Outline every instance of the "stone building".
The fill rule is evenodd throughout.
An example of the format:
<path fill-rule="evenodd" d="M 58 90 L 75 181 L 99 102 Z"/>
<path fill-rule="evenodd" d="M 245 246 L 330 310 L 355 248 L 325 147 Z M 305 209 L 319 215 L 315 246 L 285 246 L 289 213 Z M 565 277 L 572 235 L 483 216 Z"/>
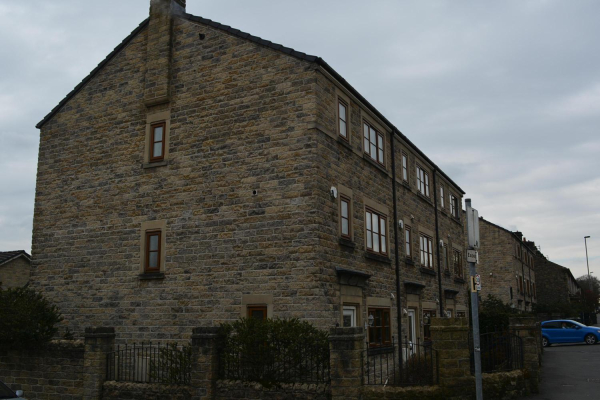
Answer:
<path fill-rule="evenodd" d="M 0 289 L 4 289 L 22 287 L 26 286 L 29 282 L 31 265 L 31 256 L 23 250 L 14 251 L 0 252 Z"/>
<path fill-rule="evenodd" d="M 492 295 L 520 311 L 532 311 L 532 307 L 537 301 L 536 271 L 535 258 L 536 250 L 534 245 L 526 240 L 520 231 L 513 232 L 484 219 L 479 218 L 480 240 L 478 272 L 481 276 L 482 286 L 480 293 L 481 299 L 486 299 L 488 295 Z"/>
<path fill-rule="evenodd" d="M 33 234 L 33 285 L 59 306 L 71 331 L 81 333 L 86 326 L 115 326 L 119 340 L 188 338 L 193 326 L 210 326 L 242 317 L 297 317 L 324 328 L 339 325 L 362 326 L 371 321 L 368 340 L 387 342 L 401 330 L 412 339 L 429 337 L 428 322 L 432 315 L 464 316 L 467 311 L 463 261 L 462 189 L 321 58 L 302 53 L 203 18 L 185 13 L 185 0 L 152 0 L 149 15 L 111 54 L 39 123 L 40 143 Z"/>
<path fill-rule="evenodd" d="M 569 269 L 558 264 L 552 262 L 545 257 L 542 253 L 538 251 L 535 258 L 536 272 L 536 279 L 538 284 L 537 293 L 538 304 L 548 306 L 558 305 L 561 306 L 569 304 L 575 304 L 581 302 L 581 289 L 579 284 Z"/>

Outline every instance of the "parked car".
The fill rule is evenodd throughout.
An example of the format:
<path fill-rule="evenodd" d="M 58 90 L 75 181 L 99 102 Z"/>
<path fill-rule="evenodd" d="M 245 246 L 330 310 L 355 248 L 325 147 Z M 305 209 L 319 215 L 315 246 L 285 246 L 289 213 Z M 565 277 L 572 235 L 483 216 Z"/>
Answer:
<path fill-rule="evenodd" d="M 8 399 L 25 400 L 21 397 L 23 396 L 23 391 L 19 390 L 16 391 L 16 393 L 13 391 L 1 381 L 0 382 L 0 399 Z"/>
<path fill-rule="evenodd" d="M 600 340 L 600 328 L 587 326 L 572 320 L 550 320 L 541 323 L 542 331 L 542 343 L 544 347 L 559 343 L 579 343 L 584 342 L 591 345 L 598 343 Z"/>

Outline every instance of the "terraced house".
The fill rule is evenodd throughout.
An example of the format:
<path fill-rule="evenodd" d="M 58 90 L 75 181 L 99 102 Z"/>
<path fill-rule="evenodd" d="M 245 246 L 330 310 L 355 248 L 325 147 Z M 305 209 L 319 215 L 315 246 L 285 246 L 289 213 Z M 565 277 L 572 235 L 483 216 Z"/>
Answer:
<path fill-rule="evenodd" d="M 532 311 L 533 305 L 537 303 L 537 295 L 535 265 L 536 249 L 534 243 L 526 240 L 521 232 L 517 231 L 513 232 L 480 217 L 480 240 L 478 272 L 481 276 L 482 282 L 481 298 L 486 299 L 488 295 L 492 295 L 518 310 L 525 311 Z"/>
<path fill-rule="evenodd" d="M 70 329 L 80 335 L 86 326 L 115 326 L 118 340 L 188 339 L 193 326 L 210 326 L 242 317 L 297 317 L 321 327 L 371 325 L 368 340 L 374 344 L 389 342 L 393 335 L 427 339 L 429 318 L 434 315 L 464 316 L 467 310 L 463 260 L 462 189 L 320 57 L 311 56 L 185 12 L 185 0 L 152 0 L 149 15 L 111 54 L 39 123 L 40 142 L 34 224 L 32 285 L 58 304 Z"/>

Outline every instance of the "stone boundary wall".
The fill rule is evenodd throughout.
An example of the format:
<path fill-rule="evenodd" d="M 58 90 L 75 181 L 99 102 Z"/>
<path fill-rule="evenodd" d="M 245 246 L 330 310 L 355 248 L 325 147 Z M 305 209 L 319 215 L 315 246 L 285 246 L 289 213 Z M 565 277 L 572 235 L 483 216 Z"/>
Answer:
<path fill-rule="evenodd" d="M 426 400 L 469 400 L 475 398 L 475 382 L 472 376 L 463 381 L 463 386 L 459 387 L 451 387 L 433 386 L 419 387 L 365 386 L 362 392 L 362 400 L 394 400 L 398 399 L 407 400 L 413 399 Z M 516 398 L 527 394 L 527 382 L 524 371 L 520 370 L 496 373 L 490 374 L 483 374 L 483 397 L 487 400 L 503 400 Z"/>
<path fill-rule="evenodd" d="M 308 400 L 326 400 L 330 399 L 330 389 L 329 385 L 305 384 L 284 384 L 271 388 L 267 388 L 258 383 L 252 383 L 237 381 L 221 380 L 216 382 L 215 399 L 222 400 L 236 399 L 245 400 L 283 400 L 287 399 Z"/>
<path fill-rule="evenodd" d="M 194 394 L 194 389 L 189 386 L 166 385 L 124 382 L 107 381 L 103 384 L 102 399 L 107 400 L 160 400 L 164 399 L 181 400 L 188 400 L 193 398 Z"/>
<path fill-rule="evenodd" d="M 20 352 L 9 350 L 0 350 L 0 380 L 14 390 L 23 390 L 25 399 L 38 399 L 59 398 L 63 400 L 73 400 L 83 398 L 84 372 L 84 360 L 85 350 L 83 341 L 73 341 L 57 340 L 49 343 L 47 347 L 41 350 Z"/>

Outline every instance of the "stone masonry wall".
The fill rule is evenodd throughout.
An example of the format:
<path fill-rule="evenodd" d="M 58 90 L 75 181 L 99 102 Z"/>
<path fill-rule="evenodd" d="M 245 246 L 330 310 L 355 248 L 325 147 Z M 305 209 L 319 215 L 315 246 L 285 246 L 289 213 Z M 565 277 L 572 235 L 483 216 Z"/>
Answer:
<path fill-rule="evenodd" d="M 346 294 L 340 286 L 334 272 L 337 267 L 372 275 L 365 288 L 359 291 L 361 298 L 358 326 L 366 322 L 368 306 L 375 304 L 391 308 L 392 334 L 397 335 L 396 302 L 390 294 L 396 294 L 395 259 L 395 230 L 397 226 L 393 213 L 391 133 L 380 120 L 324 74 L 317 73 L 317 127 L 319 170 L 317 177 L 318 213 L 320 231 L 319 238 L 323 250 L 320 254 L 319 263 L 323 271 L 323 280 L 330 295 L 335 300 L 331 306 L 334 315 L 341 316 L 341 307 Z M 426 230 L 436 244 L 435 229 L 433 169 L 406 143 L 396 137 L 395 152 L 397 188 L 398 218 L 412 229 L 412 262 L 406 262 L 403 229 L 398 229 L 400 262 L 401 308 L 408 308 L 408 298 L 404 282 L 420 283 L 423 287 L 417 292 L 418 302 L 409 304 L 416 312 L 417 335 L 422 337 L 421 315 L 424 309 L 434 309 L 439 316 L 439 295 L 437 254 L 440 248 L 434 244 L 434 270 L 420 269 L 419 246 L 419 231 Z M 376 259 L 369 257 L 366 249 L 365 228 L 365 209 L 374 203 L 380 205 L 387 218 L 388 256 Z M 442 305 L 445 311 L 449 306 L 454 314 L 459 307 L 463 311 L 467 311 L 465 284 L 455 276 L 451 268 L 448 274 L 442 273 Z M 379 165 L 363 153 L 363 124 L 365 120 L 384 133 L 385 165 Z M 445 208 L 438 211 L 440 238 L 452 249 L 451 241 L 463 250 L 463 228 L 460 220 L 449 216 L 448 199 Z M 339 197 L 333 200 L 328 191 L 331 186 L 338 188 L 339 193 L 351 197 L 351 244 L 340 240 L 340 208 Z M 429 199 L 417 193 L 416 163 L 429 168 L 430 194 Z M 348 140 L 343 139 L 338 132 L 338 98 L 348 105 Z M 409 156 L 408 170 L 410 182 L 402 184 L 401 156 L 403 152 Z M 460 191 L 444 179 L 438 179 L 438 185 L 444 184 L 446 200 L 450 191 L 462 201 Z M 407 327 L 407 319 L 404 315 L 402 325 Z M 441 264 L 446 265 L 441 253 Z M 450 299 L 447 303 L 445 296 L 449 294 Z M 408 335 L 405 329 L 400 336 Z"/>
<path fill-rule="evenodd" d="M 143 169 L 146 110 L 143 103 L 147 31 L 143 30 L 41 129 L 33 237 L 33 286 L 60 307 L 66 322 L 77 335 L 87 326 L 114 326 L 120 341 L 188 338 L 192 326 L 215 324 L 236 319 L 242 315 L 242 296 L 246 294 L 271 294 L 274 317 L 300 317 L 319 326 L 332 326 L 331 304 L 320 276 L 323 269 L 314 265 L 318 253 L 314 193 L 316 137 L 308 128 L 314 125 L 315 74 L 307 63 L 232 36 L 199 23 L 177 18 L 174 23 L 169 165 Z M 139 280 L 141 223 L 154 220 L 166 220 L 165 277 L 160 280 Z"/>
<path fill-rule="evenodd" d="M 30 276 L 31 264 L 25 257 L 20 257 L 16 259 L 0 266 L 0 288 L 4 289 L 22 287 L 28 283 Z"/>
<path fill-rule="evenodd" d="M 539 304 L 567 304 L 570 302 L 568 285 L 568 275 L 566 272 L 564 267 L 553 263 L 542 257 L 536 257 L 536 279 L 538 283 L 537 294 Z"/>
<path fill-rule="evenodd" d="M 480 218 L 479 223 L 481 245 L 479 251 L 479 259 L 478 272 L 481 276 L 482 282 L 481 298 L 485 300 L 488 295 L 493 295 L 508 304 L 514 304 L 516 309 L 523 311 L 531 311 L 532 304 L 537 302 L 537 298 L 533 296 L 533 293 L 527 294 L 525 280 L 529 280 L 533 283 L 537 282 L 535 264 L 533 270 L 523 260 L 518 258 L 516 254 L 516 246 L 520 244 L 524 251 L 533 256 L 533 252 L 529 251 L 511 232 Z M 517 276 L 524 276 L 523 291 L 520 291 Z M 538 293 L 540 289 L 536 284 Z M 511 297 L 511 287 L 512 289 L 512 300 Z"/>
<path fill-rule="evenodd" d="M 83 398 L 84 352 L 84 344 L 80 341 L 54 341 L 49 344 L 48 348 L 39 351 L 21 352 L 10 350 L 0 350 L 0 380 L 14 390 L 23 390 L 25 399 L 43 399 L 58 398 L 66 400 L 74 400 Z"/>

